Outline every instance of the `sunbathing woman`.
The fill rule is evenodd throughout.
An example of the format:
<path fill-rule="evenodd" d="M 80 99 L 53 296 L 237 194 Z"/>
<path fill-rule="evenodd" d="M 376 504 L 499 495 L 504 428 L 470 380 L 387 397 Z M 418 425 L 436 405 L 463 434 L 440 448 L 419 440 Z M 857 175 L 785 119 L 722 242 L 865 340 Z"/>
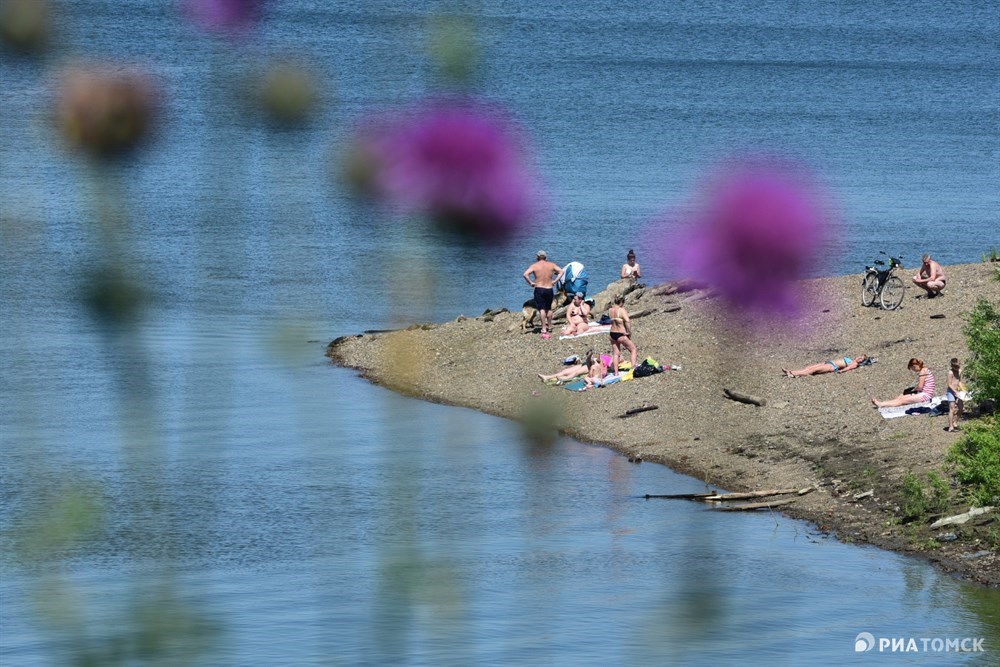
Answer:
<path fill-rule="evenodd" d="M 612 321 L 610 332 L 610 336 L 613 348 L 612 363 L 613 372 L 617 375 L 619 361 L 621 354 L 621 347 L 624 347 L 630 351 L 632 368 L 636 368 L 637 354 L 637 349 L 631 338 L 632 333 L 631 324 L 628 313 L 623 306 L 625 299 L 624 295 L 618 294 L 614 300 L 614 305 L 608 310 Z"/>
<path fill-rule="evenodd" d="M 590 307 L 584 300 L 584 294 L 580 292 L 576 292 L 569 307 L 566 312 L 567 324 L 562 330 L 562 335 L 573 335 L 585 333 L 589 328 L 589 323 Z"/>
<path fill-rule="evenodd" d="M 555 380 L 560 384 L 565 381 L 584 375 L 588 372 L 588 366 L 585 360 L 583 363 L 579 363 L 569 366 L 562 370 L 554 374 L 546 375 L 538 372 L 538 377 L 544 382 Z M 589 359 L 594 355 L 593 350 L 589 350 L 584 360 Z"/>
<path fill-rule="evenodd" d="M 895 407 L 929 401 L 934 397 L 936 389 L 936 382 L 932 372 L 924 364 L 922 360 L 915 358 L 911 358 L 908 364 L 908 369 L 918 374 L 918 381 L 912 393 L 905 393 L 893 399 L 880 401 L 872 397 L 872 403 L 877 407 Z"/>
<path fill-rule="evenodd" d="M 825 362 L 811 365 L 801 369 L 794 370 L 782 369 L 782 373 L 788 377 L 797 377 L 829 373 L 834 372 L 839 373 L 853 370 L 864 364 L 868 359 L 868 355 L 861 355 L 853 359 L 846 356 L 829 360 Z"/>

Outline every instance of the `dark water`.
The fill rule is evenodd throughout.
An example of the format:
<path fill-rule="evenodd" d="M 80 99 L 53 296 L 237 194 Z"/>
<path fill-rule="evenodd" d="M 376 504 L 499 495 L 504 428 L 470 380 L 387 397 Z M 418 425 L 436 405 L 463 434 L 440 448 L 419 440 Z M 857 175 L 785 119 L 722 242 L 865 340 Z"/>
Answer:
<path fill-rule="evenodd" d="M 699 491 L 704 485 L 651 465 L 636 466 L 604 450 L 564 440 L 547 453 L 526 449 L 513 425 L 491 417 L 393 396 L 325 363 L 322 347 L 335 335 L 519 304 L 526 296 L 518 276 L 539 246 L 559 260 L 582 259 L 597 286 L 610 281 L 631 246 L 656 279 L 671 275 L 645 256 L 651 220 L 688 202 L 700 176 L 719 158 L 746 148 L 787 152 L 814 166 L 836 196 L 845 227 L 817 272 L 855 272 L 880 248 L 915 257 L 928 250 L 944 263 L 976 261 L 992 245 L 999 245 L 1000 16 L 989 3 L 904 3 L 869 5 L 676 3 L 660 10 L 635 3 L 498 3 L 478 9 L 482 91 L 508 104 L 530 128 L 551 195 L 549 224 L 503 248 L 480 250 L 370 216 L 329 179 L 330 159 L 354 120 L 379 104 L 413 98 L 433 85 L 421 28 L 432 12 L 392 3 L 279 3 L 255 40 L 211 45 L 192 33 L 165 3 L 87 2 L 63 12 L 65 52 L 141 63 L 161 77 L 166 100 L 163 137 L 138 159 L 97 175 L 56 148 L 44 107 L 53 68 L 2 58 L 0 198 L 4 226 L 0 270 L 3 569 L 0 573 L 0 663 L 57 665 L 141 628 L 172 627 L 199 664 L 813 664 L 843 659 L 874 664 L 992 664 L 996 660 L 1000 597 L 944 577 L 918 561 L 820 538 L 809 526 L 776 517 L 708 514 L 701 506 L 640 500 L 641 494 Z M 290 51 L 307 55 L 330 79 L 331 103 L 309 132 L 274 136 L 232 105 L 228 85 L 266 53 Z M 107 254 L 96 227 L 100 202 L 121 202 L 128 240 L 123 258 L 155 299 L 140 326 L 124 335 L 103 330 L 78 304 L 82 277 Z M 854 639 L 863 630 L 880 637 L 988 637 L 988 655 L 854 654 Z M 52 541 L 82 523 L 90 527 L 76 542 Z"/>

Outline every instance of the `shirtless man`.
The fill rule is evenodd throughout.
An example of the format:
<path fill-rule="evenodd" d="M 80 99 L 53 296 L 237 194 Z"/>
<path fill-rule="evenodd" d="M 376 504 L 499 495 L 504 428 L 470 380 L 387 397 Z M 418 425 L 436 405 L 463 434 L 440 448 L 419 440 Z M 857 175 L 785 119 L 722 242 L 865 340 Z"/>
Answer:
<path fill-rule="evenodd" d="M 567 310 L 567 324 L 562 331 L 562 335 L 572 335 L 584 333 L 589 329 L 589 322 L 590 306 L 584 300 L 584 294 L 581 292 L 576 292 L 571 304 Z"/>
<path fill-rule="evenodd" d="M 552 319 L 551 309 L 554 296 L 553 284 L 563 278 L 563 272 L 561 268 L 547 259 L 547 253 L 543 250 L 539 250 L 536 254 L 536 261 L 524 272 L 523 277 L 534 290 L 534 299 L 539 312 L 541 323 L 541 338 L 550 338 Z"/>
<path fill-rule="evenodd" d="M 946 280 L 943 270 L 940 264 L 934 260 L 929 254 L 924 254 L 922 258 L 922 265 L 920 270 L 913 278 L 913 283 L 925 290 L 927 293 L 927 298 L 934 298 L 942 291 L 945 286 Z"/>

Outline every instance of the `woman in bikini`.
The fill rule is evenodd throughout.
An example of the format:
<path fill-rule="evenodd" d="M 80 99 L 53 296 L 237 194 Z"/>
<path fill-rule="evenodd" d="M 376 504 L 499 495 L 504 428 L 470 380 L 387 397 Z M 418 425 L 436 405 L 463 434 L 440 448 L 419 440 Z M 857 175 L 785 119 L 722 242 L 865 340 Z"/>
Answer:
<path fill-rule="evenodd" d="M 632 368 L 636 368 L 637 354 L 637 349 L 631 338 L 631 324 L 628 313 L 623 306 L 625 299 L 624 295 L 617 295 L 614 300 L 614 305 L 608 310 L 612 321 L 610 332 L 610 336 L 613 348 L 612 367 L 614 373 L 618 374 L 618 366 L 621 355 L 621 347 L 624 347 L 630 351 Z"/>
<path fill-rule="evenodd" d="M 864 364 L 868 359 L 868 355 L 861 355 L 853 359 L 846 356 L 834 359 L 821 363 L 814 364 L 801 369 L 794 370 L 782 369 L 782 373 L 788 377 L 797 377 L 829 373 L 834 372 L 839 373 L 853 370 Z"/>
<path fill-rule="evenodd" d="M 537 373 L 538 377 L 544 382 L 548 382 L 552 380 L 556 380 L 558 385 L 588 373 L 589 367 L 588 363 L 594 355 L 594 350 L 589 350 L 585 356 L 585 362 L 573 364 L 554 374 L 547 374 Z"/>
<path fill-rule="evenodd" d="M 626 263 L 622 265 L 620 276 L 621 279 L 630 279 L 634 282 L 637 282 L 641 277 L 641 270 L 640 266 L 636 261 L 636 256 L 633 249 L 629 249 L 627 254 Z"/>
<path fill-rule="evenodd" d="M 562 330 L 562 335 L 573 335 L 585 333 L 589 328 L 589 321 L 590 307 L 584 300 L 584 294 L 578 291 L 574 296 L 571 304 L 568 308 L 566 314 L 568 324 Z"/>
<path fill-rule="evenodd" d="M 936 382 L 933 374 L 921 359 L 911 358 L 908 364 L 908 369 L 918 374 L 918 381 L 914 389 L 914 393 L 905 393 L 895 398 L 884 401 L 880 401 L 872 397 L 872 402 L 877 408 L 888 407 L 896 407 L 929 401 L 934 397 L 936 389 Z"/>

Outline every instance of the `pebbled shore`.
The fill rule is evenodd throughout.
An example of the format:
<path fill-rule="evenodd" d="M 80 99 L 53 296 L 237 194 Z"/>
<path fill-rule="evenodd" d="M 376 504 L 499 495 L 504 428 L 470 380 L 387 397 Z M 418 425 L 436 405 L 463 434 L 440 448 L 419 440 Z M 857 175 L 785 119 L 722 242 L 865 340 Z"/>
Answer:
<path fill-rule="evenodd" d="M 948 284 L 942 298 L 916 298 L 923 291 L 909 286 L 901 309 L 890 312 L 860 306 L 860 274 L 803 281 L 810 305 L 800 325 L 762 329 L 757 343 L 727 327 L 731 318 L 708 292 L 697 290 L 668 294 L 676 284 L 635 290 L 625 303 L 630 313 L 650 312 L 632 321 L 639 354 L 683 369 L 577 394 L 541 384 L 535 373 L 559 371 L 563 357 L 611 348 L 606 334 L 563 341 L 520 332 L 520 311 L 464 317 L 442 324 L 415 325 L 405 330 L 343 337 L 329 344 L 326 355 L 377 384 L 425 400 L 463 406 L 511 419 L 544 409 L 558 417 L 559 429 L 578 440 L 606 445 L 630 457 L 660 463 L 730 491 L 818 487 L 780 510 L 787 515 L 811 521 L 845 541 L 865 543 L 924 557 L 944 570 L 989 586 L 1000 587 L 1000 554 L 995 537 L 1000 530 L 1000 513 L 994 512 L 962 526 L 930 530 L 930 522 L 901 523 L 903 475 L 945 470 L 946 453 L 958 435 L 943 431 L 948 418 L 919 415 L 884 421 L 869 401 L 871 394 L 888 399 L 916 380 L 905 366 L 910 357 L 922 358 L 937 376 L 939 394 L 944 392 L 949 358 L 967 356 L 961 315 L 981 297 L 996 299 L 1000 290 L 989 263 L 945 266 Z M 878 363 L 852 372 L 791 379 L 783 377 L 780 368 L 797 368 L 838 356 L 873 355 Z M 766 399 L 763 407 L 732 401 L 723 396 L 723 388 Z M 648 404 L 659 408 L 621 420 L 617 416 Z M 934 540 L 941 533 L 955 533 L 958 539 L 947 542 Z M 969 510 L 956 500 L 949 515 Z M 595 296 L 599 304 L 621 284 Z M 649 493 L 671 493 L 671 489 L 650 489 Z"/>

